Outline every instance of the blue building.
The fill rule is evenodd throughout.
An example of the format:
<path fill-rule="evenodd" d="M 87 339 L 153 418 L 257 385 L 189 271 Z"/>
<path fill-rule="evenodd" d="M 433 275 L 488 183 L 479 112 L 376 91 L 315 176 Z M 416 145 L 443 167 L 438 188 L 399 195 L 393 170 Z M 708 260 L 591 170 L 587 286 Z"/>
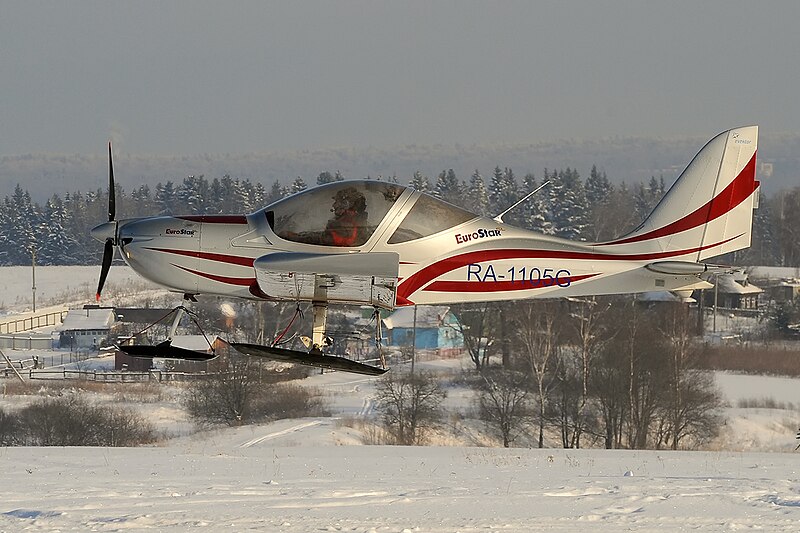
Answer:
<path fill-rule="evenodd" d="M 412 339 L 416 338 L 415 348 L 421 350 L 437 350 L 441 356 L 459 356 L 465 346 L 457 318 L 447 306 L 416 306 L 416 337 L 414 337 L 415 319 L 415 307 L 404 307 L 397 310 L 391 315 L 383 319 L 384 330 L 388 346 L 411 346 Z"/>

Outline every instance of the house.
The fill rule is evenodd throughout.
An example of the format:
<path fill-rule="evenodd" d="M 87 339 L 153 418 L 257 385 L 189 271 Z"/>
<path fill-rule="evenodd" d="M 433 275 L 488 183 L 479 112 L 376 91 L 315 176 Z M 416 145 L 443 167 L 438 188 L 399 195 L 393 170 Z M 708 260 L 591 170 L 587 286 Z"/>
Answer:
<path fill-rule="evenodd" d="M 765 291 L 749 282 L 746 276 L 730 274 L 723 274 L 712 278 L 711 281 L 715 283 L 717 289 L 711 289 L 704 291 L 704 305 L 707 307 L 713 307 L 715 302 L 715 292 L 716 294 L 716 304 L 718 308 L 746 310 L 756 310 L 760 306 L 758 305 L 759 295 Z"/>
<path fill-rule="evenodd" d="M 793 302 L 800 298 L 800 280 L 796 279 L 782 279 L 766 287 L 765 289 L 770 300 L 778 302 Z"/>
<path fill-rule="evenodd" d="M 763 288 L 769 301 L 776 302 L 790 302 L 794 301 L 800 297 L 800 268 L 792 267 L 775 267 L 756 266 L 748 268 L 748 273 L 749 279 L 754 280 L 759 286 Z"/>
<path fill-rule="evenodd" d="M 113 308 L 86 305 L 83 309 L 70 309 L 61 324 L 57 329 L 59 336 L 59 347 L 75 350 L 97 349 L 107 343 L 115 317 Z"/>
<path fill-rule="evenodd" d="M 458 356 L 464 348 L 464 342 L 457 318 L 447 306 L 415 306 L 400 308 L 383 320 L 387 345 L 399 347 L 404 346 L 410 346 L 415 338 L 415 349 L 422 349 L 437 350 L 441 356 Z"/>

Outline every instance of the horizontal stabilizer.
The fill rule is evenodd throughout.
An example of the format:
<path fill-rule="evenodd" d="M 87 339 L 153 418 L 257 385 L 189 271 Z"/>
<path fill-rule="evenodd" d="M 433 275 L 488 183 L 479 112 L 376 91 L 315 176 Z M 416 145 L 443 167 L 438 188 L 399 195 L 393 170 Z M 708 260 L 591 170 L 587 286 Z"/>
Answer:
<path fill-rule="evenodd" d="M 383 374 L 388 370 L 347 359 L 343 357 L 285 349 L 261 345 L 241 343 L 229 343 L 231 347 L 246 355 L 261 357 L 277 361 L 287 362 L 328 369 L 366 375 L 377 376 Z"/>
<path fill-rule="evenodd" d="M 167 340 L 157 345 L 125 345 L 116 347 L 130 356 L 142 358 L 155 358 L 153 357 L 193 361 L 207 361 L 216 357 L 216 354 L 196 351 L 173 346 L 171 345 L 171 341 Z"/>

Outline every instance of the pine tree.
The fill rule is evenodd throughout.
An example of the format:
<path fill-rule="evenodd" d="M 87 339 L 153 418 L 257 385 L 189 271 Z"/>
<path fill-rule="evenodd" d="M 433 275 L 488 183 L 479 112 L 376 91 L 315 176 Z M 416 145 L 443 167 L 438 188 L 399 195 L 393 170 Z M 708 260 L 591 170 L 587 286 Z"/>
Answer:
<path fill-rule="evenodd" d="M 159 183 L 156 186 L 155 198 L 154 198 L 156 206 L 160 215 L 170 215 L 176 213 L 176 200 L 177 196 L 173 182 L 168 180 L 165 184 Z"/>
<path fill-rule="evenodd" d="M 551 233 L 551 229 L 546 219 L 546 208 L 547 192 L 543 189 L 531 196 L 524 203 L 517 207 L 519 211 L 518 219 L 520 226 L 535 231 L 546 234 Z M 523 193 L 527 194 L 535 190 L 539 185 L 533 173 L 525 174 L 523 181 Z"/>
<path fill-rule="evenodd" d="M 10 201 L 6 195 L 0 211 L 0 266 L 13 265 L 14 256 L 11 252 L 16 245 L 14 235 L 12 232 Z"/>
<path fill-rule="evenodd" d="M 582 182 L 577 171 L 567 167 L 565 171 L 554 172 L 550 179 L 554 182 L 551 187 L 550 200 L 550 220 L 553 226 L 553 232 L 556 236 L 572 240 L 584 240 L 587 225 L 586 208 L 586 197 Z"/>
<path fill-rule="evenodd" d="M 74 236 L 65 230 L 65 224 L 67 217 L 63 201 L 56 194 L 47 201 L 42 220 L 37 232 L 45 237 L 39 240 L 37 254 L 37 265 L 72 265 L 78 263 L 78 258 L 74 255 L 79 248 Z"/>
<path fill-rule="evenodd" d="M 420 171 L 415 171 L 412 179 L 409 185 L 414 189 L 421 192 L 428 193 L 431 191 L 431 187 L 429 179 L 427 176 L 422 175 Z"/>
<path fill-rule="evenodd" d="M 464 206 L 465 201 L 464 194 L 464 186 L 457 178 L 453 169 L 449 169 L 440 173 L 433 191 L 433 196 L 451 204 L 459 206 Z"/>
<path fill-rule="evenodd" d="M 484 180 L 477 168 L 471 176 L 467 192 L 468 209 L 479 215 L 485 216 L 489 215 L 489 199 Z"/>
<path fill-rule="evenodd" d="M 598 171 L 596 165 L 593 165 L 589 176 L 586 181 L 585 190 L 588 213 L 588 226 L 586 232 L 586 237 L 594 241 L 606 240 L 613 237 L 609 231 L 609 218 L 608 207 L 613 194 L 614 190 L 605 173 Z"/>
<path fill-rule="evenodd" d="M 254 207 L 251 202 L 252 194 L 252 185 L 249 180 L 241 180 L 237 178 L 234 182 L 234 190 L 233 205 L 230 211 L 235 213 L 248 212 L 252 211 Z"/>
<path fill-rule="evenodd" d="M 328 171 L 322 171 L 318 176 L 316 181 L 317 185 L 321 185 L 334 182 L 335 180 L 334 176 Z"/>
<path fill-rule="evenodd" d="M 640 220 L 644 220 L 653 210 L 664 195 L 665 189 L 663 175 L 659 181 L 652 175 L 647 187 L 642 183 L 637 184 L 634 190 L 635 204 L 636 213 Z"/>
<path fill-rule="evenodd" d="M 198 177 L 192 176 L 186 177 L 176 191 L 177 202 L 175 207 L 177 211 L 184 213 L 195 214 L 205 213 L 207 204 L 206 200 L 209 194 L 209 184 L 202 175 Z"/>
<path fill-rule="evenodd" d="M 268 194 L 265 199 L 265 204 L 269 205 L 283 198 L 286 194 L 285 188 L 282 186 L 278 180 L 275 180 L 272 185 Z"/>
<path fill-rule="evenodd" d="M 132 217 L 151 216 L 155 214 L 156 210 L 149 186 L 144 184 L 131 192 L 130 198 L 131 202 L 117 202 L 118 211 L 124 210 L 123 218 L 127 216 Z"/>
<path fill-rule="evenodd" d="M 293 182 L 290 188 L 290 194 L 294 194 L 302 191 L 307 189 L 307 185 L 302 177 L 298 176 Z"/>
<path fill-rule="evenodd" d="M 506 168 L 502 171 L 498 165 L 495 169 L 489 188 L 489 207 L 491 215 L 497 215 L 509 208 L 519 199 L 517 182 L 513 172 L 510 168 Z M 509 215 L 508 220 L 512 223 L 519 224 L 512 211 Z"/>
<path fill-rule="evenodd" d="M 13 264 L 30 264 L 32 250 L 38 250 L 40 237 L 39 232 L 42 222 L 42 216 L 37 207 L 32 203 L 29 191 L 23 191 L 18 183 L 10 202 L 7 207 L 10 211 L 10 233 L 14 242 L 13 247 L 7 251 Z"/>
<path fill-rule="evenodd" d="M 265 200 L 267 195 L 264 186 L 260 181 L 255 186 L 253 190 L 252 201 L 251 203 L 258 208 L 265 206 Z"/>

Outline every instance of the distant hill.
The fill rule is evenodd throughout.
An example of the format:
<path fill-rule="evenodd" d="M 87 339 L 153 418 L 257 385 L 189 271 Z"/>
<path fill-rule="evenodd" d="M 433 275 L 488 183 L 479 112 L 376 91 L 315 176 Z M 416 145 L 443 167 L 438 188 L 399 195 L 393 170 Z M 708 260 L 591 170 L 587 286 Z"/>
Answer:
<path fill-rule="evenodd" d="M 559 140 L 534 144 L 502 145 L 411 145 L 393 148 L 351 147 L 307 150 L 290 153 L 213 154 L 154 156 L 121 153 L 115 156 L 115 169 L 119 184 L 127 191 L 144 182 L 151 185 L 169 180 L 178 182 L 188 175 L 204 175 L 210 179 L 226 175 L 263 182 L 267 186 L 276 180 L 287 184 L 300 175 L 309 184 L 314 184 L 321 171 L 340 171 L 345 178 L 384 177 L 396 176 L 401 183 L 407 183 L 417 169 L 434 180 L 440 171 L 453 168 L 460 179 L 467 180 L 476 168 L 486 177 L 490 177 L 495 166 L 511 167 L 519 178 L 530 172 L 540 177 L 545 169 L 574 167 L 585 177 L 594 163 L 614 182 L 638 182 L 662 175 L 668 185 L 708 139 L 695 137 L 680 138 L 611 138 L 592 140 Z M 107 160 L 104 151 L 95 155 L 33 154 L 0 156 L 0 198 L 11 194 L 17 182 L 29 191 L 35 201 L 41 201 L 53 193 L 93 190 L 106 187 Z M 760 138 L 759 161 L 771 164 L 771 176 L 763 181 L 766 193 L 800 185 L 800 134 L 767 134 Z M 760 178 L 765 178 L 769 167 L 762 165 Z"/>

